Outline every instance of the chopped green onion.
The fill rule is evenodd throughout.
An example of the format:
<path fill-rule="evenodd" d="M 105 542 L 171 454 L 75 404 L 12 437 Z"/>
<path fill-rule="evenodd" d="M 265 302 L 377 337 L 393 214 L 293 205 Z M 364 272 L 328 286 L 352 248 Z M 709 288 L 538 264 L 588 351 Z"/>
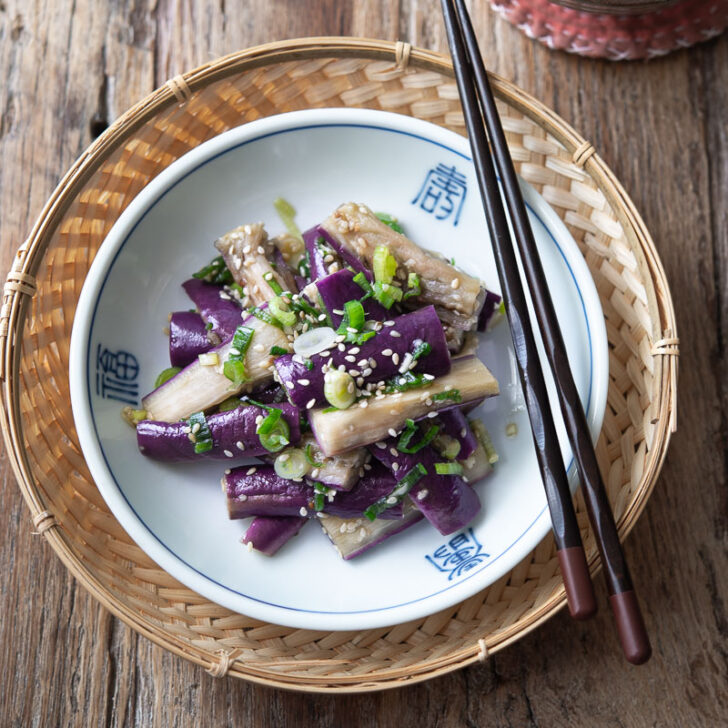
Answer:
<path fill-rule="evenodd" d="M 198 360 L 201 366 L 219 366 L 219 357 L 217 352 L 206 352 L 198 355 Z"/>
<path fill-rule="evenodd" d="M 376 281 L 373 287 L 373 296 L 385 309 L 390 309 L 394 303 L 402 300 L 403 295 L 402 290 L 393 284 Z"/>
<path fill-rule="evenodd" d="M 439 433 L 433 442 L 433 445 L 441 455 L 449 460 L 455 460 L 459 454 L 461 449 L 461 444 L 459 440 L 443 433 Z"/>
<path fill-rule="evenodd" d="M 360 300 L 364 300 L 373 295 L 373 291 L 371 286 L 366 276 L 363 272 L 359 272 L 353 277 L 353 281 L 367 294 Z"/>
<path fill-rule="evenodd" d="M 339 408 L 334 406 L 329 406 L 331 407 L 327 407 L 322 410 L 322 413 L 329 413 L 337 411 L 339 411 Z"/>
<path fill-rule="evenodd" d="M 346 301 L 344 305 L 345 315 L 348 319 L 348 326 L 357 329 L 358 332 L 363 328 L 365 320 L 365 313 L 362 304 L 357 300 Z"/>
<path fill-rule="evenodd" d="M 290 306 L 292 310 L 298 311 L 302 311 L 305 313 L 317 318 L 321 312 L 313 306 L 300 294 L 295 300 L 292 300 Z"/>
<path fill-rule="evenodd" d="M 282 418 L 282 413 L 280 409 L 272 408 L 268 408 L 268 414 L 264 420 L 258 425 L 256 432 L 258 435 L 262 446 L 270 452 L 278 452 L 290 443 L 290 428 L 286 420 Z"/>
<path fill-rule="evenodd" d="M 482 422 L 479 420 L 470 419 L 468 422 L 476 437 L 482 446 L 486 454 L 489 463 L 493 465 L 498 461 L 499 456 L 487 430 Z"/>
<path fill-rule="evenodd" d="M 313 361 L 310 359 L 306 359 L 305 364 L 305 365 L 308 371 L 313 370 L 314 366 Z"/>
<path fill-rule="evenodd" d="M 213 439 L 207 421 L 203 412 L 198 412 L 191 415 L 187 421 L 187 424 L 190 428 L 189 438 L 194 444 L 194 453 L 199 454 L 209 451 L 213 448 Z"/>
<path fill-rule="evenodd" d="M 456 403 L 460 403 L 462 401 L 462 397 L 458 389 L 453 389 L 447 391 L 441 392 L 433 395 L 432 398 L 435 402 L 451 401 Z"/>
<path fill-rule="evenodd" d="M 403 295 L 404 300 L 421 295 L 421 288 L 420 279 L 417 273 L 411 272 L 408 276 L 407 285 L 408 291 Z"/>
<path fill-rule="evenodd" d="M 238 326 L 232 340 L 229 353 L 227 358 L 223 365 L 223 375 L 230 380 L 235 388 L 239 388 L 247 377 L 244 363 L 246 355 L 254 334 L 254 329 L 244 326 Z"/>
<path fill-rule="evenodd" d="M 298 264 L 298 272 L 300 276 L 307 279 L 310 278 L 310 258 L 307 250 L 305 254 L 301 259 Z"/>
<path fill-rule="evenodd" d="M 278 297 L 284 292 L 283 289 L 276 279 L 272 275 L 268 273 L 269 277 L 264 277 L 269 286 Z"/>
<path fill-rule="evenodd" d="M 431 346 L 428 342 L 420 341 L 415 347 L 412 353 L 413 360 L 416 361 L 422 357 L 430 354 L 432 350 Z"/>
<path fill-rule="evenodd" d="M 315 468 L 319 468 L 322 467 L 323 463 L 317 462 L 314 458 L 312 452 L 312 446 L 309 442 L 306 446 L 304 453 L 305 453 L 305 457 L 309 465 Z"/>
<path fill-rule="evenodd" d="M 403 229 L 396 218 L 386 213 L 379 212 L 375 214 L 378 219 L 393 230 L 398 233 L 403 234 Z"/>
<path fill-rule="evenodd" d="M 242 403 L 239 397 L 233 396 L 228 398 L 222 402 L 218 406 L 218 412 L 224 412 L 236 409 L 241 406 Z"/>
<path fill-rule="evenodd" d="M 281 324 L 288 327 L 293 326 L 296 322 L 296 316 L 294 312 L 290 310 L 280 296 L 275 296 L 268 302 L 268 308 L 272 316 Z"/>
<path fill-rule="evenodd" d="M 396 259 L 392 256 L 387 247 L 383 245 L 375 246 L 372 263 L 375 281 L 381 283 L 391 283 L 397 270 L 397 264 Z"/>
<path fill-rule="evenodd" d="M 259 407 L 267 412 L 269 412 L 273 409 L 270 405 L 257 401 L 246 395 L 241 398 L 241 402 L 243 402 L 247 405 Z"/>
<path fill-rule="evenodd" d="M 160 387 L 160 386 L 168 381 L 181 371 L 181 367 L 170 367 L 163 370 L 157 377 L 154 383 L 154 388 Z"/>
<path fill-rule="evenodd" d="M 209 283 L 224 285 L 228 285 L 233 283 L 233 277 L 231 271 L 228 269 L 222 256 L 218 256 L 207 265 L 192 275 L 195 278 L 203 280 Z"/>
<path fill-rule="evenodd" d="M 272 356 L 281 356 L 287 354 L 289 350 L 279 346 L 275 345 L 270 348 L 269 354 Z"/>
<path fill-rule="evenodd" d="M 392 506 L 397 504 L 409 493 L 412 488 L 427 472 L 426 468 L 419 462 L 402 479 L 398 481 L 392 492 L 387 496 L 380 499 L 371 505 L 364 511 L 364 515 L 371 521 L 374 521 L 378 515 Z"/>
<path fill-rule="evenodd" d="M 300 480 L 306 475 L 309 470 L 309 466 L 304 455 L 303 451 L 297 448 L 288 448 L 279 454 L 274 461 L 274 470 L 279 477 L 290 480 Z"/>
<path fill-rule="evenodd" d="M 397 445 L 397 450 L 404 453 L 411 454 L 418 452 L 430 443 L 436 436 L 440 429 L 440 425 L 434 425 L 430 427 L 420 441 L 413 445 L 409 445 L 412 439 L 418 429 L 413 420 L 409 419 L 406 422 L 407 428 L 402 434 Z"/>
<path fill-rule="evenodd" d="M 454 257 L 451 257 L 449 263 L 453 266 L 457 265 Z"/>
<path fill-rule="evenodd" d="M 133 427 L 135 427 L 142 421 L 148 419 L 148 414 L 145 410 L 139 409 L 135 409 L 129 406 L 122 408 L 122 417 L 127 423 Z"/>
<path fill-rule="evenodd" d="M 463 467 L 460 463 L 448 462 L 449 463 L 441 462 L 443 463 L 437 462 L 439 463 L 435 463 L 435 469 L 437 474 L 442 475 L 461 475 L 463 472 Z"/>
<path fill-rule="evenodd" d="M 354 380 L 348 373 L 337 370 L 330 370 L 325 374 L 324 381 L 324 396 L 329 403 L 338 409 L 347 409 L 354 402 L 356 397 Z"/>
<path fill-rule="evenodd" d="M 331 501 L 331 496 L 335 495 L 336 491 L 323 485 L 321 482 L 313 482 L 314 496 L 313 502 L 315 511 L 321 511 L 324 509 L 327 497 Z"/>
<path fill-rule="evenodd" d="M 296 209 L 286 200 L 280 197 L 273 200 L 273 205 L 279 217 L 290 234 L 300 240 L 303 240 L 301 232 L 295 221 Z"/>
<path fill-rule="evenodd" d="M 247 311 L 252 315 L 270 325 L 282 328 L 282 324 L 266 309 L 259 307 L 252 307 Z"/>
<path fill-rule="evenodd" d="M 245 298 L 245 293 L 243 287 L 236 282 L 229 285 L 228 288 L 236 294 L 241 299 Z"/>
<path fill-rule="evenodd" d="M 206 332 L 212 330 L 213 326 L 212 322 L 208 322 L 205 325 Z"/>
<path fill-rule="evenodd" d="M 431 381 L 426 378 L 423 374 L 409 371 L 403 374 L 398 375 L 388 380 L 385 387 L 385 393 L 403 392 L 412 389 L 431 385 Z"/>

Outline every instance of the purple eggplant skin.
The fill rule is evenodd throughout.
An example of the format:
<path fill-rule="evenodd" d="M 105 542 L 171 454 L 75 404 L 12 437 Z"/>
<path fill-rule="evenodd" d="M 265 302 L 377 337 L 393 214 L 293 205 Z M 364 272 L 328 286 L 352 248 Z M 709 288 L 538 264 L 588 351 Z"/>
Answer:
<path fill-rule="evenodd" d="M 442 535 L 448 535 L 463 528 L 472 521 L 479 511 L 481 506 L 477 493 L 459 476 L 437 474 L 434 466 L 436 462 L 443 462 L 442 457 L 432 448 L 427 446 L 412 454 L 402 453 L 396 450 L 398 438 L 390 438 L 383 443 L 374 445 L 370 449 L 374 457 L 387 467 L 401 479 L 420 462 L 428 471 L 411 489 L 409 495 L 412 502 Z"/>
<path fill-rule="evenodd" d="M 258 517 L 254 519 L 247 529 L 241 541 L 245 545 L 252 544 L 252 548 L 271 557 L 299 532 L 309 519 L 301 517 L 284 516 L 282 517 Z"/>
<path fill-rule="evenodd" d="M 181 284 L 185 291 L 197 308 L 204 322 L 211 324 L 211 331 L 219 336 L 221 341 L 225 341 L 233 336 L 238 326 L 242 324 L 243 317 L 248 315 L 224 290 L 222 286 L 212 284 L 192 278 Z"/>
<path fill-rule="evenodd" d="M 285 288 L 291 293 L 297 293 L 299 289 L 297 284 L 296 277 L 284 258 L 280 249 L 276 246 L 274 246 L 273 255 L 273 266 L 285 285 Z"/>
<path fill-rule="evenodd" d="M 243 466 L 233 469 L 224 476 L 224 488 L 227 498 L 229 517 L 235 519 L 253 516 L 291 516 L 314 517 L 314 489 L 308 484 L 282 478 L 276 474 L 272 466 Z M 395 480 L 378 471 L 378 475 L 362 478 L 352 491 L 345 493 L 338 492 L 331 501 L 324 495 L 324 513 L 347 518 L 362 516 L 365 509 L 380 498 L 389 495 L 396 484 Z M 397 519 L 402 517 L 402 505 L 387 512 L 387 519 Z"/>
<path fill-rule="evenodd" d="M 262 445 L 256 432 L 257 426 L 256 419 L 260 416 L 265 417 L 267 413 L 265 409 L 250 405 L 211 415 L 206 418 L 213 439 L 213 449 L 203 453 L 194 453 L 195 444 L 189 439 L 186 421 L 170 423 L 146 420 L 137 424 L 137 441 L 140 452 L 146 456 L 158 460 L 172 462 L 191 461 L 203 459 L 230 459 L 264 455 L 269 453 Z M 299 412 L 297 408 L 286 403 L 278 406 L 290 429 L 291 442 L 296 443 L 300 438 Z"/>
<path fill-rule="evenodd" d="M 342 314 L 335 312 L 344 310 L 344 304 L 349 301 L 361 299 L 365 294 L 364 290 L 353 280 L 355 275 L 350 269 L 342 269 L 317 281 L 316 285 L 320 298 L 326 309 L 335 327 L 339 326 L 343 318 Z M 383 321 L 390 318 L 390 313 L 377 301 L 371 297 L 362 302 L 367 321 Z"/>
<path fill-rule="evenodd" d="M 451 362 L 446 340 L 434 307 L 429 306 L 396 318 L 392 326 L 383 326 L 379 333 L 361 345 L 348 345 L 342 352 L 336 348 L 330 351 L 312 356 L 313 367 L 310 371 L 301 358 L 287 355 L 276 358 L 275 363 L 278 378 L 285 388 L 290 401 L 297 406 L 304 408 L 314 401 L 310 407 L 323 407 L 329 405 L 324 396 L 324 373 L 321 368 L 331 359 L 333 367 L 344 366 L 358 380 L 360 376 L 364 381 L 362 385 L 385 380 L 397 375 L 407 353 L 412 352 L 415 347 L 414 341 L 425 341 L 431 345 L 431 353 L 421 357 L 412 371 L 439 376 L 449 373 Z M 375 361 L 377 367 L 371 367 L 370 358 Z M 391 336 L 393 331 L 400 336 Z M 384 356 L 383 351 L 391 352 Z"/>
<path fill-rule="evenodd" d="M 329 265 L 324 262 L 324 256 L 316 243 L 319 238 L 323 238 L 325 242 L 341 260 L 342 265 L 350 267 L 356 272 L 363 272 L 369 281 L 373 281 L 373 274 L 362 261 L 342 246 L 321 226 L 316 226 L 303 233 L 304 244 L 309 255 L 310 271 L 310 277 L 313 282 L 330 274 Z"/>
<path fill-rule="evenodd" d="M 438 412 L 438 420 L 442 427 L 441 432 L 459 441 L 461 447 L 457 457 L 460 461 L 466 459 L 474 453 L 478 446 L 478 440 L 469 425 L 465 416 L 460 408 L 454 408 Z"/>
<path fill-rule="evenodd" d="M 485 331 L 496 310 L 496 307 L 501 303 L 501 296 L 486 289 L 486 293 L 483 305 L 478 317 L 477 330 L 483 332 Z"/>
<path fill-rule="evenodd" d="M 205 324 L 198 313 L 184 311 L 186 312 L 176 312 L 171 315 L 169 325 L 169 354 L 171 366 L 183 368 L 194 361 L 199 355 L 210 350 L 214 344 L 210 342 Z"/>

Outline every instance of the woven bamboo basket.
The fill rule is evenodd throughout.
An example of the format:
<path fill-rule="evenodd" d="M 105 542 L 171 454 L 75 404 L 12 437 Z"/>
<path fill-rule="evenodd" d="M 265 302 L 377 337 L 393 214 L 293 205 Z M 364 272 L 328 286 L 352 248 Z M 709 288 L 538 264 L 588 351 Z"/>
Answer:
<path fill-rule="evenodd" d="M 217 676 L 230 675 L 273 686 L 317 692 L 359 692 L 394 687 L 431 678 L 480 660 L 512 643 L 553 615 L 566 601 L 550 535 L 517 567 L 488 589 L 443 612 L 405 624 L 358 632 L 313 632 L 264 623 L 224 609 L 181 585 L 141 551 L 112 516 L 89 474 L 78 443 L 70 407 L 68 373 L 69 338 L 77 300 L 93 257 L 120 213 L 155 175 L 190 149 L 228 129 L 267 115 L 311 107 L 368 107 L 408 114 L 464 133 L 464 124 L 449 59 L 405 44 L 360 39 L 322 38 L 275 43 L 233 54 L 175 78 L 128 111 L 81 156 L 56 189 L 16 257 L 6 283 L 0 320 L 3 429 L 8 455 L 31 514 L 32 527 L 44 536 L 69 570 L 106 607 L 141 634 Z M 655 484 L 675 423 L 677 342 L 671 298 L 655 246 L 628 196 L 592 147 L 553 112 L 505 80 L 492 77 L 511 151 L 521 175 L 543 195 L 565 222 L 583 252 L 595 280 L 606 318 L 610 355 L 610 376 L 607 409 L 597 453 L 622 537 L 632 528 Z M 578 515 L 592 571 L 599 569 L 596 550 L 581 498 L 577 497 Z"/>

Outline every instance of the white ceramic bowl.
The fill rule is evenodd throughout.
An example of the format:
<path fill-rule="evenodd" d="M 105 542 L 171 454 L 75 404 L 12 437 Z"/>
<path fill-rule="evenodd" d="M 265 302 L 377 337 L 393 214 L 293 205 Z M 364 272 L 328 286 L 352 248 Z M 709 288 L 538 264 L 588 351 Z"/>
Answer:
<path fill-rule="evenodd" d="M 310 524 L 274 558 L 247 551 L 239 542 L 248 522 L 228 521 L 219 482 L 225 463 L 167 464 L 150 461 L 138 453 L 133 432 L 119 417 L 123 399 L 134 403 L 151 388 L 157 373 L 168 365 L 166 340 L 162 333 L 169 312 L 191 307 L 179 284 L 216 255 L 211 241 L 243 222 L 263 220 L 273 235 L 282 229 L 271 204 L 280 195 L 295 205 L 302 230 L 321 220 L 341 202 L 355 200 L 398 217 L 412 240 L 455 258 L 458 265 L 498 292 L 497 278 L 467 141 L 454 133 L 409 117 L 367 110 L 327 109 L 289 113 L 246 124 L 204 143 L 167 168 L 142 191 L 119 218 L 96 256 L 81 294 L 71 341 L 70 377 L 73 412 L 83 452 L 100 491 L 122 526 L 149 556 L 180 581 L 216 603 L 259 619 L 295 627 L 328 630 L 372 628 L 408 621 L 453 605 L 491 584 L 521 561 L 549 531 L 550 523 L 520 389 L 508 328 L 504 324 L 482 337 L 479 354 L 500 381 L 501 395 L 484 403 L 475 413 L 485 421 L 501 457 L 494 473 L 477 487 L 484 508 L 466 531 L 445 538 L 423 522 L 351 562 L 342 562 L 316 524 Z M 524 193 L 578 387 L 594 438 L 600 429 L 606 401 L 608 370 L 606 334 L 599 298 L 583 258 L 559 217 L 533 189 L 524 184 Z M 566 463 L 572 460 L 561 419 L 556 416 Z M 505 425 L 517 423 L 518 436 L 506 438 Z"/>

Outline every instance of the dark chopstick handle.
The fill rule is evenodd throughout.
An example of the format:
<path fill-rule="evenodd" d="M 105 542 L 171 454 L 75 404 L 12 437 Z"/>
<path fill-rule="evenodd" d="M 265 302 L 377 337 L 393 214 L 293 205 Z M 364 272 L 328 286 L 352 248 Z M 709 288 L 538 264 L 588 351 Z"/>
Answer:
<path fill-rule="evenodd" d="M 651 647 L 650 643 L 636 596 L 633 590 L 612 594 L 609 599 L 614 614 L 620 641 L 626 659 L 632 664 L 639 665 L 647 661 L 651 655 Z"/>
<path fill-rule="evenodd" d="M 568 547 L 557 551 L 558 558 L 568 600 L 568 606 L 572 618 L 581 620 L 590 618 L 597 610 L 595 595 L 583 547 Z"/>
<path fill-rule="evenodd" d="M 491 88 L 464 0 L 455 0 L 462 30 L 495 158 L 502 182 L 523 264 L 553 375 L 556 382 L 560 405 L 583 487 L 583 495 L 600 554 L 620 639 L 627 659 L 636 664 L 649 658 L 650 644 L 636 597 L 610 505 L 600 473 L 585 414 L 578 395 L 541 263 Z"/>
<path fill-rule="evenodd" d="M 538 462 L 552 522 L 553 533 L 562 564 L 568 573 L 565 583 L 570 612 L 581 620 L 596 612 L 596 601 L 585 559 L 581 537 L 555 427 L 524 291 L 493 164 L 489 149 L 472 78 L 468 72 L 469 67 L 452 0 L 442 0 L 449 43 L 453 57 L 456 78 L 467 123 L 476 171 L 507 315 Z M 580 559 L 574 554 L 581 551 Z"/>

